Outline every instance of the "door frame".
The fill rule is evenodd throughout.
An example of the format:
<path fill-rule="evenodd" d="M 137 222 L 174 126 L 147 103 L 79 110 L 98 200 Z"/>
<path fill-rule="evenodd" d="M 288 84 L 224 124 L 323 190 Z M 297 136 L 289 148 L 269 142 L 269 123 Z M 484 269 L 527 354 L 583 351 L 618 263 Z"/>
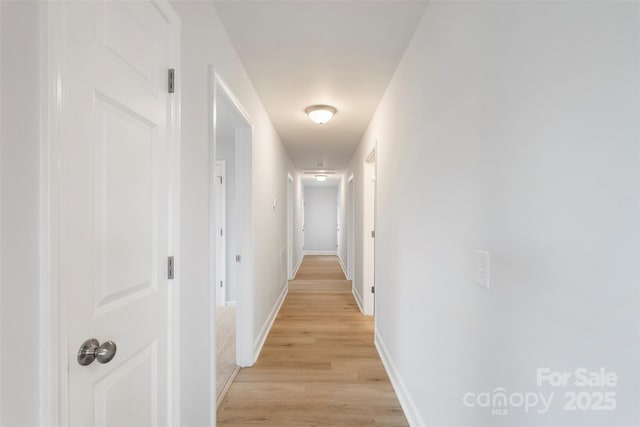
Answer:
<path fill-rule="evenodd" d="M 301 190 L 302 196 L 300 202 L 301 225 L 301 232 L 302 252 L 303 257 L 305 254 L 305 196 L 305 189 L 304 185 L 301 184 Z"/>
<path fill-rule="evenodd" d="M 215 236 L 216 240 L 221 237 L 222 254 L 222 263 L 223 267 L 222 278 L 224 284 L 222 287 L 218 286 L 219 277 L 216 271 L 215 282 L 215 288 L 218 292 L 216 294 L 216 303 L 221 306 L 226 306 L 227 284 L 228 280 L 227 267 L 228 258 L 227 241 L 228 232 L 227 221 L 227 190 L 226 167 L 226 160 L 216 160 L 215 168 L 221 170 L 221 175 L 214 174 L 214 179 L 220 177 L 222 180 L 220 184 L 221 191 L 222 209 L 221 227 L 224 231 L 221 233 L 217 233 L 217 220 L 215 225 L 216 232 Z M 224 300 L 220 303 L 217 299 L 220 294 Z M 216 265 L 217 263 L 219 254 L 215 253 Z M 216 210 L 213 211 L 217 214 Z"/>
<path fill-rule="evenodd" d="M 254 124 L 248 113 L 212 64 L 208 68 L 209 90 L 209 184 L 209 243 L 211 252 L 210 265 L 210 275 L 215 282 L 215 220 L 214 216 L 215 186 L 212 185 L 211 174 L 215 174 L 216 151 L 217 147 L 216 134 L 217 125 L 216 120 L 217 105 L 219 101 L 224 100 L 233 107 L 245 123 L 246 127 L 236 128 L 235 143 L 235 198 L 237 253 L 232 255 L 241 255 L 241 261 L 237 263 L 236 297 L 236 364 L 241 367 L 251 366 L 255 362 L 253 352 L 253 301 L 254 291 L 253 254 L 252 173 L 252 160 Z M 211 373 L 210 384 L 212 388 L 212 395 L 215 396 L 216 375 L 215 370 L 215 308 L 210 311 L 210 353 Z M 215 307 L 215 292 L 211 292 L 210 307 Z M 212 405 L 212 419 L 215 420 L 216 406 Z"/>
<path fill-rule="evenodd" d="M 294 263 L 293 259 L 294 249 L 294 241 L 293 237 L 295 224 L 294 223 L 294 216 L 295 182 L 291 174 L 287 174 L 287 280 L 293 280 L 294 272 Z"/>
<path fill-rule="evenodd" d="M 40 7 L 41 32 L 40 37 L 41 83 L 40 115 L 41 119 L 40 162 L 40 314 L 40 396 L 40 425 L 68 425 L 69 391 L 67 364 L 69 359 L 67 333 L 68 322 L 67 303 L 69 298 L 67 285 L 61 280 L 59 252 L 61 248 L 62 226 L 66 208 L 61 201 L 63 195 L 62 180 L 64 172 L 58 166 L 58 160 L 62 154 L 62 130 L 64 125 L 68 68 L 67 58 L 69 38 L 67 24 L 68 4 L 64 2 L 41 2 Z M 180 314 L 179 310 L 180 268 L 180 171 L 181 127 L 180 119 L 181 101 L 181 20 L 167 0 L 152 0 L 157 8 L 170 20 L 169 60 L 176 74 L 174 95 L 168 98 L 168 124 L 167 128 L 169 171 L 168 175 L 169 185 L 168 252 L 175 257 L 175 275 L 169 288 L 169 340 L 170 350 L 167 376 L 169 391 L 168 421 L 174 425 L 180 425 Z"/>
<path fill-rule="evenodd" d="M 375 309 L 375 294 L 371 291 L 370 287 L 375 285 L 375 238 L 371 236 L 371 232 L 375 231 L 376 215 L 376 174 L 377 156 L 375 145 L 363 162 L 363 257 L 363 310 L 365 315 L 374 315 Z"/>
<path fill-rule="evenodd" d="M 341 255 L 342 246 L 341 245 L 341 228 L 343 225 L 341 222 L 341 209 L 340 202 L 341 196 L 340 187 L 338 187 L 337 195 L 336 200 L 336 255 L 346 278 L 346 273 Z"/>
<path fill-rule="evenodd" d="M 348 196 L 345 201 L 346 202 L 347 216 L 347 260 L 348 258 L 347 272 L 349 280 L 354 280 L 354 276 L 355 268 L 354 270 L 355 258 L 355 207 L 354 174 L 352 173 L 347 181 L 347 194 Z"/>

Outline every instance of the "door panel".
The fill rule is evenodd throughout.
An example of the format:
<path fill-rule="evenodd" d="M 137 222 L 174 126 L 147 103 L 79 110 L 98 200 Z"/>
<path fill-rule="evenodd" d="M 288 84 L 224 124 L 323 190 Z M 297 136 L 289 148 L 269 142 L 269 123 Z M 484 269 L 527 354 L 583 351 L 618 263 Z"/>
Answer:
<path fill-rule="evenodd" d="M 126 303 L 125 300 L 143 295 L 157 286 L 158 254 L 153 239 L 157 232 L 157 213 L 153 207 L 154 190 L 153 181 L 154 147 L 160 144 L 153 124 L 144 121 L 121 106 L 97 97 L 96 102 L 96 151 L 95 206 L 97 242 L 98 242 L 96 264 L 98 277 L 96 279 L 98 308 Z"/>
<path fill-rule="evenodd" d="M 155 342 L 153 344 L 144 348 L 137 354 L 121 365 L 119 369 L 113 371 L 95 384 L 95 425 L 108 426 L 153 426 L 158 424 L 158 396 L 156 383 L 158 379 L 156 375 L 158 358 L 157 346 Z"/>
<path fill-rule="evenodd" d="M 167 425 L 170 407 L 169 358 L 171 351 L 169 336 L 170 318 L 167 270 L 169 224 L 168 133 L 170 96 L 167 92 L 167 71 L 170 66 L 171 23 L 163 11 L 167 6 L 148 1 L 67 2 L 68 30 L 68 61 L 64 85 L 66 93 L 63 109 L 61 160 L 61 197 L 60 271 L 66 291 L 68 375 L 68 416 L 70 426 L 144 426 Z M 118 346 L 115 358 L 107 364 L 78 365 L 76 357 L 81 342 L 93 337 L 101 343 L 111 339 Z"/>

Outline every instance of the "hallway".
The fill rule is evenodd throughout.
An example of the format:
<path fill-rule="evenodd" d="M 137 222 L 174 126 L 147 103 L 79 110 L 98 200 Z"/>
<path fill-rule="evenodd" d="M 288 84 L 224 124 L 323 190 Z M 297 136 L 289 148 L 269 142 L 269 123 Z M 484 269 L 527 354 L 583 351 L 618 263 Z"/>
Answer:
<path fill-rule="evenodd" d="M 408 424 L 373 343 L 373 318 L 362 316 L 351 293 L 351 281 L 346 281 L 336 256 L 305 256 L 295 280 L 289 281 L 289 293 L 274 323 L 259 359 L 253 367 L 241 370 L 218 410 L 218 425 L 310 426 L 315 425 L 331 426 L 344 425 L 370 426 L 374 425 L 399 426 Z"/>

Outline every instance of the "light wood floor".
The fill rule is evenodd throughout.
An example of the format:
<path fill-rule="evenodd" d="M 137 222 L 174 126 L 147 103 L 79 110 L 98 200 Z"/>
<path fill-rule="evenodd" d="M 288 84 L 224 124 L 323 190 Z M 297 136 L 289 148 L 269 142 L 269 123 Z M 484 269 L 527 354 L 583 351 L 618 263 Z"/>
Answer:
<path fill-rule="evenodd" d="M 289 282 L 289 293 L 276 319 L 257 363 L 251 368 L 241 369 L 217 413 L 219 426 L 407 426 L 408 424 L 373 343 L 373 319 L 361 315 L 351 293 L 351 281 L 346 281 L 335 257 L 305 257 L 296 279 Z M 338 269 L 342 277 L 336 279 Z"/>
<path fill-rule="evenodd" d="M 340 265 L 336 256 L 318 256 L 306 255 L 295 277 L 295 280 L 346 280 L 345 275 Z"/>

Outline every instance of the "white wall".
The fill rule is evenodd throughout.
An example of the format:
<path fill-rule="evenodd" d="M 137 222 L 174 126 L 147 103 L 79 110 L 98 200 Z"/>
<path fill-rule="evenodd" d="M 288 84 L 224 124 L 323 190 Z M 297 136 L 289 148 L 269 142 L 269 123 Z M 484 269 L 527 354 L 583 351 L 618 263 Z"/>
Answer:
<path fill-rule="evenodd" d="M 225 138 L 218 138 L 216 152 L 218 160 L 225 160 L 226 188 L 226 249 L 227 253 L 226 268 L 226 302 L 236 302 L 237 271 L 235 259 L 237 236 L 236 194 L 235 190 L 236 186 L 235 139 Z"/>
<path fill-rule="evenodd" d="M 209 328 L 209 292 L 209 261 L 208 222 L 208 131 L 207 66 L 211 63 L 225 81 L 248 113 L 253 123 L 253 235 L 255 243 L 253 258 L 245 257 L 242 262 L 253 262 L 255 282 L 252 299 L 248 303 L 254 307 L 253 334 L 258 342 L 258 336 L 282 291 L 280 264 L 281 250 L 286 247 L 286 183 L 289 161 L 276 133 L 211 3 L 198 1 L 173 1 L 173 5 L 182 20 L 182 98 L 182 148 L 181 273 L 181 327 L 182 349 L 181 367 L 182 385 L 182 426 L 200 426 L 209 424 L 209 412 L 215 401 L 209 382 L 209 360 L 193 354 L 193 343 L 197 341 L 199 348 L 207 348 L 211 335 Z M 279 202 L 276 210 L 272 208 L 274 197 Z"/>
<path fill-rule="evenodd" d="M 638 425 L 639 295 L 639 187 L 638 116 L 639 75 L 638 3 L 620 2 L 431 2 L 401 62 L 350 166 L 356 180 L 358 218 L 362 218 L 362 161 L 377 139 L 376 331 L 397 385 L 402 382 L 401 397 L 413 425 L 608 425 Z M 595 369 L 603 367 L 618 374 L 616 411 L 563 411 L 566 389 L 536 388 L 536 367 L 556 370 Z M 506 416 L 492 416 L 489 408 L 467 408 L 461 403 L 464 393 L 490 391 L 502 386 L 509 392 L 556 392 L 551 410 L 544 415 L 512 407 Z M 475 250 L 491 252 L 491 291 L 473 284 Z M 361 249 L 356 260 L 361 267 Z"/>
<path fill-rule="evenodd" d="M 207 65 L 213 64 L 248 112 L 254 124 L 253 236 L 256 241 L 253 263 L 256 277 L 260 279 L 253 290 L 253 334 L 257 339 L 282 290 L 279 261 L 281 251 L 286 245 L 286 203 L 286 174 L 292 168 L 266 113 L 211 4 L 207 2 L 172 2 L 182 21 L 182 73 L 178 77 L 181 83 L 182 113 L 182 181 L 180 282 L 182 355 L 181 362 L 182 426 L 208 425 L 215 400 L 210 382 L 209 359 L 194 356 L 192 344 L 198 342 L 200 348 L 207 348 L 211 334 L 209 330 L 209 265 L 208 222 L 208 132 Z M 39 145 L 40 107 L 39 76 L 40 4 L 28 2 L 0 2 L 1 69 L 0 74 L 0 236 L 0 399 L 0 425 L 37 425 L 39 421 L 39 353 L 33 350 L 39 348 L 40 297 L 39 288 L 39 201 L 40 149 Z M 271 208 L 274 197 L 280 202 L 275 210 Z"/>
<path fill-rule="evenodd" d="M 0 233 L 0 426 L 34 426 L 39 424 L 39 352 L 41 346 L 39 336 L 40 307 L 39 280 L 39 231 L 40 103 L 39 73 L 41 68 L 39 41 L 41 29 L 39 19 L 40 6 L 34 2 L 0 2 Z"/>
<path fill-rule="evenodd" d="M 336 253 L 337 243 L 337 207 L 338 187 L 334 186 L 305 186 L 304 191 L 304 213 L 305 217 L 304 224 L 304 248 L 305 252 L 329 252 Z"/>

